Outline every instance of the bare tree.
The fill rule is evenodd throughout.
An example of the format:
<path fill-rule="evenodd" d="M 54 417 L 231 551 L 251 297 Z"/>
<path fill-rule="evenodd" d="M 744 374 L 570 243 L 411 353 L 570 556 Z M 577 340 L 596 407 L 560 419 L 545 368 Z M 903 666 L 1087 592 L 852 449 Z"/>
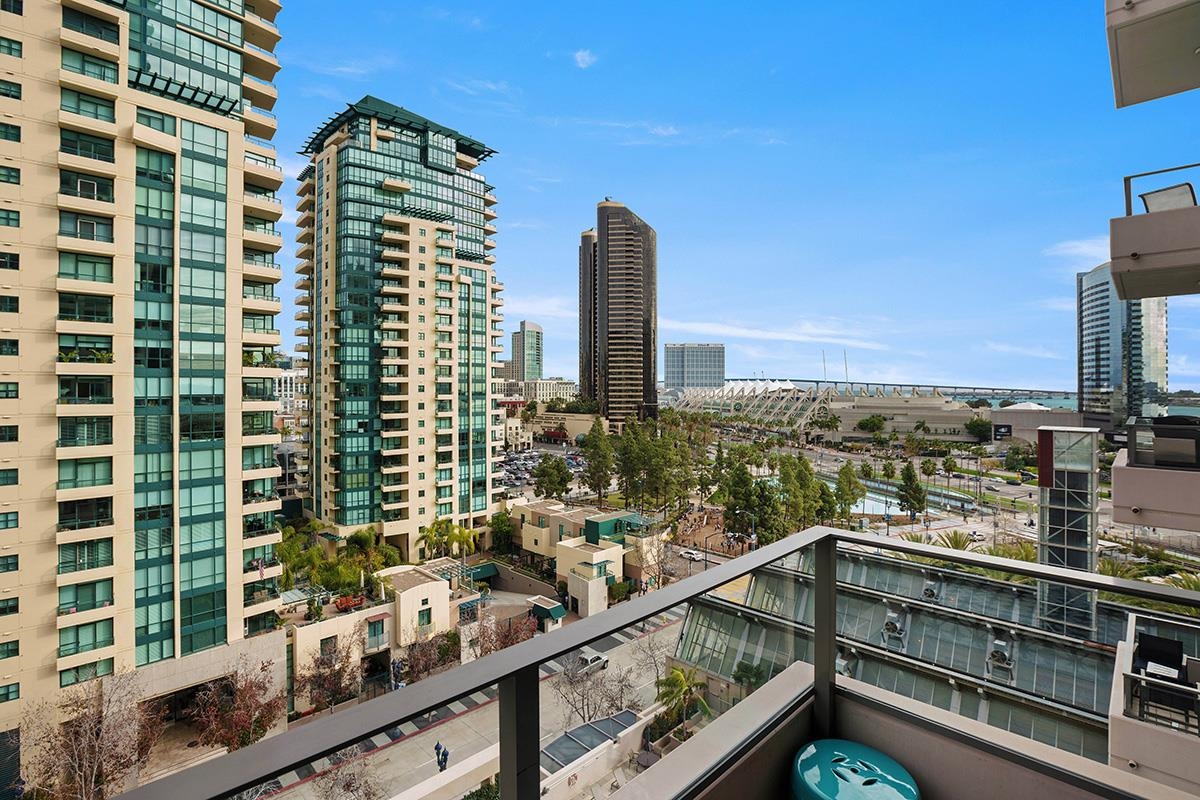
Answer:
<path fill-rule="evenodd" d="M 566 709 L 564 716 L 564 727 L 570 726 L 575 719 L 586 722 L 616 713 L 624 709 L 637 710 L 640 704 L 637 698 L 633 678 L 635 667 L 589 670 L 574 653 L 566 657 L 566 668 L 550 681 L 551 688 L 562 701 Z"/>
<path fill-rule="evenodd" d="M 226 677 L 212 682 L 199 692 L 190 715 L 200 732 L 199 740 L 203 745 L 224 747 L 231 751 L 247 746 L 263 738 L 279 719 L 286 707 L 286 691 L 281 687 L 277 687 L 272 672 L 273 662 L 268 659 L 254 665 L 244 657 L 239 660 L 233 673 Z"/>
<path fill-rule="evenodd" d="M 666 671 L 666 660 L 671 651 L 674 638 L 660 631 L 656 631 L 641 636 L 630 643 L 634 659 L 640 674 L 645 675 L 653 674 L 656 680 L 661 679 Z"/>
<path fill-rule="evenodd" d="M 152 703 L 141 702 L 139 682 L 133 672 L 121 672 L 102 678 L 90 680 L 60 692 L 54 701 L 45 700 L 27 705 L 20 724 L 21 742 L 25 763 L 22 770 L 26 791 L 46 800 L 103 800 L 124 790 L 128 780 L 148 760 L 150 751 L 161 735 L 164 724 L 161 713 Z"/>
<path fill-rule="evenodd" d="M 382 786 L 376 781 L 357 747 L 349 747 L 330 755 L 331 768 L 320 774 L 314 781 L 315 794 L 319 800 L 383 800 L 385 793 Z"/>
<path fill-rule="evenodd" d="M 297 676 L 295 684 L 295 693 L 307 695 L 316 713 L 342 702 L 356 698 L 361 690 L 362 674 L 359 658 L 363 648 L 363 636 L 361 630 L 357 634 L 340 635 L 330 644 L 311 654 L 307 663 Z"/>
<path fill-rule="evenodd" d="M 469 646 L 473 655 L 478 658 L 527 640 L 533 637 L 537 631 L 537 620 L 531 616 L 527 615 L 498 620 L 492 612 L 484 612 L 480 617 L 476 630 L 477 636 L 470 641 Z"/>

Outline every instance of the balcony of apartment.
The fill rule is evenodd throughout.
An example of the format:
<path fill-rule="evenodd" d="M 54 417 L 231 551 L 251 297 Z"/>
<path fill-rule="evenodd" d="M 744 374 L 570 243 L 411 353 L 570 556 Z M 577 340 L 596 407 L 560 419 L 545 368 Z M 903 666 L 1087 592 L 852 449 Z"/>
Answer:
<path fill-rule="evenodd" d="M 406 237 L 410 234 L 409 220 L 410 218 L 402 214 L 394 212 L 387 212 L 382 217 L 382 223 L 390 228 L 394 228 L 396 232 Z"/>
<path fill-rule="evenodd" d="M 257 312 L 263 314 L 279 314 L 282 308 L 281 299 L 274 294 L 274 284 L 262 284 L 250 282 L 243 282 L 243 311 Z"/>
<path fill-rule="evenodd" d="M 268 110 L 257 106 L 247 100 L 242 106 L 241 113 L 246 134 L 265 139 L 272 139 L 277 132 L 278 122 L 276 115 Z"/>
<path fill-rule="evenodd" d="M 272 221 L 250 217 L 245 217 L 243 224 L 243 241 L 245 245 L 264 252 L 275 253 L 282 249 L 283 245 L 282 235 Z"/>
<path fill-rule="evenodd" d="M 493 208 L 489 207 L 485 207 L 482 212 L 485 220 L 491 221 L 498 218 L 498 214 Z"/>
<path fill-rule="evenodd" d="M 484 263 L 488 265 L 492 265 L 496 263 L 496 257 L 491 254 L 487 254 L 484 259 Z"/>
<path fill-rule="evenodd" d="M 390 192 L 403 193 L 411 191 L 413 187 L 410 183 L 402 179 L 393 177 L 383 179 L 381 186 L 382 190 Z"/>
<path fill-rule="evenodd" d="M 263 282 L 276 283 L 282 281 L 282 268 L 274 260 L 271 254 L 262 252 L 261 257 L 244 256 L 242 265 L 244 277 Z"/>
<path fill-rule="evenodd" d="M 282 509 L 280 497 L 273 487 L 269 492 L 251 492 L 243 495 L 242 513 L 245 515 L 254 514 L 276 512 Z"/>
<path fill-rule="evenodd" d="M 311 310 L 307 308 L 302 308 L 294 313 L 294 320 L 300 322 L 308 322 L 312 320 Z"/>
<path fill-rule="evenodd" d="M 1127 428 L 1127 449 L 1118 452 L 1112 467 L 1113 522 L 1191 531 L 1200 531 L 1200 506 L 1196 499 L 1200 494 L 1200 417 L 1143 418 Z"/>
<path fill-rule="evenodd" d="M 56 629 L 60 631 L 64 628 L 89 624 L 113 617 L 116 610 L 113 598 L 87 597 L 60 603 L 57 608 Z"/>
<path fill-rule="evenodd" d="M 392 492 L 384 492 L 381 499 L 381 509 L 385 512 L 394 512 L 403 510 L 409 507 L 409 502 L 407 490 Z"/>
<path fill-rule="evenodd" d="M 277 87 L 274 83 L 249 73 L 244 73 L 242 83 L 243 97 L 249 100 L 256 106 L 269 110 L 273 110 L 279 96 Z"/>
<path fill-rule="evenodd" d="M 283 216 L 283 204 L 276 194 L 272 192 L 254 192 L 246 191 L 243 196 L 244 210 L 249 214 L 253 214 L 255 217 L 277 223 Z"/>
<path fill-rule="evenodd" d="M 1124 179 L 1125 216 L 1110 220 L 1111 268 L 1113 281 L 1119 297 L 1125 300 L 1200 293 L 1200 212 L 1191 180 L 1200 174 L 1200 163 L 1183 166 L 1129 176 Z M 1139 200 L 1135 206 L 1134 192 Z"/>
<path fill-rule="evenodd" d="M 282 574 L 282 564 L 276 556 L 272 554 L 253 557 L 243 561 L 243 582 L 279 578 Z"/>
<path fill-rule="evenodd" d="M 114 37 L 102 36 L 98 28 L 92 33 L 71 29 L 64 25 L 58 28 L 59 41 L 64 47 L 115 62 L 119 62 L 124 55 L 119 41 L 114 41 Z"/>
<path fill-rule="evenodd" d="M 311 257 L 298 262 L 295 267 L 296 273 L 303 276 L 309 276 L 313 275 L 314 265 L 313 261 Z"/>
<path fill-rule="evenodd" d="M 483 197 L 485 208 L 493 206 L 497 204 L 498 202 L 497 198 L 493 195 L 487 192 Z"/>
<path fill-rule="evenodd" d="M 277 578 L 267 578 L 260 580 L 255 580 L 243 584 L 243 616 L 255 616 L 278 608 L 282 605 L 280 597 L 280 591 Z"/>
<path fill-rule="evenodd" d="M 242 337 L 244 345 L 259 346 L 278 347 L 281 343 L 281 334 L 277 329 L 261 327 L 244 327 L 242 331 Z"/>
<path fill-rule="evenodd" d="M 314 255 L 314 247 L 311 241 L 304 241 L 301 245 L 295 252 L 296 259 L 303 262 L 312 259 Z"/>
<path fill-rule="evenodd" d="M 255 540 L 255 546 L 264 546 L 268 544 L 278 544 L 282 538 L 282 532 L 274 525 L 274 515 L 270 513 L 256 513 L 243 516 L 242 526 L 243 532 L 243 538 Z"/>
<path fill-rule="evenodd" d="M 1106 0 L 1106 20 L 1111 68 L 1116 106 L 1120 108 L 1200 87 L 1200 66 L 1196 57 L 1196 44 L 1200 37 L 1200 5 L 1194 0 Z"/>
<path fill-rule="evenodd" d="M 255 462 L 243 463 L 241 475 L 243 481 L 268 481 L 282 476 L 282 467 L 272 458 Z M 269 492 L 254 490 L 244 496 L 244 498 L 267 500 Z M 261 499 L 258 495 L 262 495 Z"/>
<path fill-rule="evenodd" d="M 388 279 L 384 278 L 380 285 L 380 290 L 381 294 L 400 297 L 402 302 L 407 306 L 407 294 L 409 287 L 407 278 L 398 279 Z"/>
<path fill-rule="evenodd" d="M 485 689 L 497 698 L 498 743 L 457 747 L 448 771 L 411 775 L 411 767 L 367 753 L 362 763 L 388 796 L 456 798 L 498 772 L 503 800 L 575 796 L 575 784 L 611 786 L 611 800 L 819 797 L 790 791 L 807 774 L 796 769 L 798 753 L 810 760 L 816 741 L 836 737 L 882 753 L 851 760 L 832 742 L 831 762 L 803 765 L 844 788 L 827 796 L 916 797 L 900 789 L 902 777 L 914 782 L 925 800 L 1010 800 L 1014 797 L 1180 800 L 1196 796 L 1197 746 L 1194 686 L 1186 685 L 1200 637 L 1185 618 L 1101 600 L 1107 622 L 1096 634 L 1112 647 L 1033 628 L 1024 613 L 1039 601 L 1035 581 L 1200 610 L 1200 595 L 1182 590 L 841 530 L 812 528 L 567 626 L 337 714 L 337 724 L 317 721 L 131 792 L 126 800 L 162 797 L 217 798 L 247 790 Z M 628 716 L 629 738 L 595 720 L 554 746 L 545 728 L 560 723 L 545 667 L 575 659 L 580 649 L 613 638 L 639 638 L 641 625 L 686 603 L 686 615 L 667 665 L 691 669 L 712 712 L 646 745 L 642 732 L 659 707 Z M 740 661 L 761 673 L 757 689 L 731 679 Z M 415 752 L 432 751 L 434 739 L 445 741 L 445 727 L 411 743 Z M 1135 735 L 1108 728 L 1115 715 L 1118 726 L 1132 725 Z M 1166 744 L 1151 744 L 1151 735 L 1176 737 Z M 875 555 L 880 546 L 907 558 Z M 1082 698 L 1097 712 L 1080 713 Z M 1009 574 L 1015 583 L 983 576 Z M 656 701 L 651 683 L 645 704 Z"/>
<path fill-rule="evenodd" d="M 249 41 L 244 41 L 242 49 L 243 71 L 266 80 L 274 80 L 281 67 L 280 62 L 272 51 L 259 46 Z"/>
<path fill-rule="evenodd" d="M 306 325 L 299 326 L 294 329 L 294 337 L 302 339 L 307 339 L 311 338 L 312 332 L 310 328 Z"/>
<path fill-rule="evenodd" d="M 246 181 L 253 184 L 276 192 L 282 187 L 284 178 L 283 171 L 273 157 L 263 155 L 247 150 L 245 154 L 243 167 Z"/>
<path fill-rule="evenodd" d="M 407 311 L 409 307 L 406 302 L 399 302 L 397 298 L 391 297 L 382 297 L 379 307 L 380 311 L 386 314 L 399 314 Z"/>

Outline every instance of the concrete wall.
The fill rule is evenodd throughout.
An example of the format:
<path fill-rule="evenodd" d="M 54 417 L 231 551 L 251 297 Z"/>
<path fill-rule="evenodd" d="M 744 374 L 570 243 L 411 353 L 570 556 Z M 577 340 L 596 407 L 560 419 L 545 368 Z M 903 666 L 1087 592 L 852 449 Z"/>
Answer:
<path fill-rule="evenodd" d="M 494 580 L 494 588 L 498 590 L 515 592 L 531 596 L 540 594 L 552 598 L 557 598 L 557 588 L 553 585 L 516 571 L 505 565 L 497 563 L 499 574 Z"/>
<path fill-rule="evenodd" d="M 1044 425 L 1070 427 L 1080 427 L 1084 425 L 1083 414 L 1079 412 L 1065 409 L 1037 410 L 1020 410 L 993 408 L 990 413 L 992 424 L 1010 424 L 1013 429 L 1013 438 L 1031 444 L 1037 441 L 1037 428 Z"/>

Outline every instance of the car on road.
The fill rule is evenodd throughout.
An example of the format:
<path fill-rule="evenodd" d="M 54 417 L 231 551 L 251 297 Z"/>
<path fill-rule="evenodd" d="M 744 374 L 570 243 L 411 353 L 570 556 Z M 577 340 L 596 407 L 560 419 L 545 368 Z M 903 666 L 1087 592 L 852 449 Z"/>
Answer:
<path fill-rule="evenodd" d="M 696 550 L 688 549 L 684 549 L 679 551 L 679 555 L 683 558 L 691 561 L 698 562 L 704 560 L 704 555 Z"/>
<path fill-rule="evenodd" d="M 1008 479 L 1004 482 L 1008 485 L 1017 486 L 1021 486 L 1021 481 L 1016 479 Z"/>
<path fill-rule="evenodd" d="M 609 659 L 607 656 L 590 649 L 585 648 L 577 655 L 577 670 L 579 674 L 589 674 L 596 671 L 607 669 Z"/>
<path fill-rule="evenodd" d="M 970 532 L 969 537 L 970 541 L 975 542 L 981 542 L 986 540 L 986 536 L 979 532 Z"/>
<path fill-rule="evenodd" d="M 997 486 L 993 484 L 989 484 L 984 486 L 985 489 L 989 491 L 998 491 L 998 486 Z"/>
<path fill-rule="evenodd" d="M 966 476 L 964 474 L 960 473 L 953 473 L 951 477 L 955 479 L 959 479 L 960 480 L 965 478 Z"/>

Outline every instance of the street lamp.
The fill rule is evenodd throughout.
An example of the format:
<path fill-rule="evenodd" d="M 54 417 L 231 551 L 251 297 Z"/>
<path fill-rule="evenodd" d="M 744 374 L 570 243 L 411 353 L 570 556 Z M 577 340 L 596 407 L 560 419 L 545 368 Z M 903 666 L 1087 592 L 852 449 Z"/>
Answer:
<path fill-rule="evenodd" d="M 713 536 L 724 535 L 723 532 L 715 531 L 705 536 L 704 541 L 704 568 L 706 572 L 709 562 L 709 541 Z"/>

